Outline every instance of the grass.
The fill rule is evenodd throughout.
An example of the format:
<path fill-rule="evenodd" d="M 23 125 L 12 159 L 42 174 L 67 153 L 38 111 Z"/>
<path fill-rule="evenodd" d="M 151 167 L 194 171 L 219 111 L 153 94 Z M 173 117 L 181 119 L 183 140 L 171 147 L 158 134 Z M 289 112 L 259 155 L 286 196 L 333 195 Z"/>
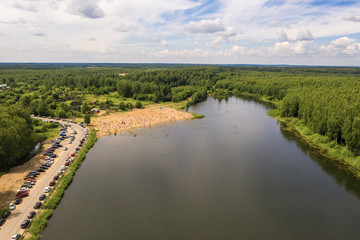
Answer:
<path fill-rule="evenodd" d="M 2 216 L 5 212 L 10 210 L 8 206 L 3 207 L 0 211 L 0 218 L 2 218 Z"/>
<path fill-rule="evenodd" d="M 51 218 L 53 210 L 55 210 L 61 200 L 63 196 L 65 191 L 71 183 L 74 176 L 77 170 L 81 165 L 85 158 L 88 152 L 94 145 L 97 140 L 96 134 L 96 130 L 90 130 L 90 135 L 85 145 L 79 152 L 75 158 L 73 164 L 68 169 L 67 173 L 57 182 L 56 187 L 52 190 L 47 199 L 44 203 L 41 209 L 41 213 L 34 219 L 28 231 L 32 235 L 26 239 L 36 240 L 40 238 L 40 234 L 46 227 L 49 219 Z"/>
<path fill-rule="evenodd" d="M 200 119 L 205 117 L 205 115 L 201 114 L 194 113 L 190 113 L 192 114 L 194 119 Z"/>

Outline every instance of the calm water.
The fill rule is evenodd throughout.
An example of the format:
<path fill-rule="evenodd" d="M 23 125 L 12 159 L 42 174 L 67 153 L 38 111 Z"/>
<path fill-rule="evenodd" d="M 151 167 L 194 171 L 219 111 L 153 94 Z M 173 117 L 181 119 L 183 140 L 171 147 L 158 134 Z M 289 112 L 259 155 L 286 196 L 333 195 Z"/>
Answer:
<path fill-rule="evenodd" d="M 194 106 L 189 110 L 207 115 L 205 119 L 173 123 L 140 129 L 127 133 L 101 138 L 90 152 L 49 223 L 42 239 L 57 240 L 69 239 L 94 240 L 122 239 L 127 240 L 166 240 L 187 239 L 191 240 L 264 239 L 347 239 L 360 239 L 360 185 L 358 181 L 333 167 L 327 160 L 305 145 L 291 133 L 280 129 L 280 124 L 266 115 L 269 107 L 252 101 L 233 98 L 221 102 L 210 98 L 205 102 Z"/>

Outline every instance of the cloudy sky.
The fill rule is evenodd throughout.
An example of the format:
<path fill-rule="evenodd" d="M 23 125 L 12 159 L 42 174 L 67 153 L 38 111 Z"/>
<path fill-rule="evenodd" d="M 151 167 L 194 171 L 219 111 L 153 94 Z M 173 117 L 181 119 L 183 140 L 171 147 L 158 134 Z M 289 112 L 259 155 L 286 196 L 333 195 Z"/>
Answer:
<path fill-rule="evenodd" d="M 276 64 L 335 65 L 360 66 L 360 0 L 355 0 L 0 0 L 0 62 L 108 62 L 125 63 L 132 62 L 181 63 Z"/>

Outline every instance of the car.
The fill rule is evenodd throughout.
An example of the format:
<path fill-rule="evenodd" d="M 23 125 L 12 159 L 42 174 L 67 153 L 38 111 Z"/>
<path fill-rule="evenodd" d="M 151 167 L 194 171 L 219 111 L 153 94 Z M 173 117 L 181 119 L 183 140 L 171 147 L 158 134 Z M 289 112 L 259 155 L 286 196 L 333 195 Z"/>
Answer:
<path fill-rule="evenodd" d="M 79 151 L 81 149 L 78 147 L 74 150 Z"/>
<path fill-rule="evenodd" d="M 75 155 L 75 153 L 71 153 L 71 157 L 74 157 Z"/>
<path fill-rule="evenodd" d="M 48 151 L 54 152 L 56 150 L 53 148 L 49 148 Z"/>
<path fill-rule="evenodd" d="M 66 147 L 63 148 L 64 152 L 65 151 L 69 149 Z"/>
<path fill-rule="evenodd" d="M 11 212 L 9 211 L 7 211 L 3 213 L 2 218 L 6 218 L 10 216 L 11 214 Z"/>
<path fill-rule="evenodd" d="M 56 182 L 52 180 L 51 182 L 50 180 L 49 186 L 53 186 L 57 183 Z"/>
<path fill-rule="evenodd" d="M 32 178 L 28 178 L 24 179 L 25 181 L 36 182 L 36 179 Z"/>
<path fill-rule="evenodd" d="M 61 170 L 63 170 L 63 172 L 66 168 L 66 166 L 61 166 Z"/>
<path fill-rule="evenodd" d="M 42 165 L 39 167 L 46 170 L 50 167 L 44 165 Z"/>
<path fill-rule="evenodd" d="M 34 211 L 33 211 L 29 212 L 29 214 L 27 216 L 28 219 L 32 219 L 36 214 L 36 212 Z"/>
<path fill-rule="evenodd" d="M 60 176 L 63 172 L 62 171 L 58 171 L 58 176 Z"/>
<path fill-rule="evenodd" d="M 21 203 L 22 202 L 22 198 L 19 197 L 15 199 L 14 204 L 17 205 Z"/>
<path fill-rule="evenodd" d="M 28 192 L 24 192 L 22 193 L 17 195 L 18 198 L 21 198 L 29 196 L 29 193 Z"/>
<path fill-rule="evenodd" d="M 12 236 L 11 240 L 19 240 L 21 236 L 21 234 L 16 234 Z"/>
<path fill-rule="evenodd" d="M 45 193 L 48 193 L 51 189 L 50 185 L 49 187 L 48 185 L 44 190 Z"/>
<path fill-rule="evenodd" d="M 57 175 L 55 176 L 54 176 L 53 180 L 58 180 L 59 178 L 59 176 Z"/>
<path fill-rule="evenodd" d="M 40 172 L 45 172 L 45 170 L 40 168 L 37 170 Z"/>
<path fill-rule="evenodd" d="M 41 207 L 42 203 L 40 202 L 36 202 L 34 206 L 34 209 L 39 209 Z"/>
<path fill-rule="evenodd" d="M 16 207 L 13 203 L 9 203 L 9 209 L 11 210 L 15 210 L 16 208 Z"/>
<path fill-rule="evenodd" d="M 68 166 L 70 162 L 69 161 L 65 162 L 64 166 L 65 165 L 66 166 Z"/>
<path fill-rule="evenodd" d="M 41 194 L 39 198 L 40 201 L 42 201 L 46 198 L 46 194 Z"/>
<path fill-rule="evenodd" d="M 18 188 L 17 192 L 25 191 L 29 191 L 29 188 L 25 187 L 23 187 L 19 189 Z"/>
<path fill-rule="evenodd" d="M 24 190 L 20 190 L 22 191 L 18 191 L 16 195 L 18 196 L 19 195 L 24 193 L 28 193 L 28 191 Z"/>
<path fill-rule="evenodd" d="M 52 148 L 56 149 L 60 147 L 56 145 L 54 145 L 53 144 Z"/>
<path fill-rule="evenodd" d="M 2 226 L 6 221 L 7 220 L 3 218 L 1 219 L 0 220 L 0 226 Z"/>
<path fill-rule="evenodd" d="M 29 181 L 25 181 L 24 184 L 26 184 L 35 185 L 36 183 L 37 182 Z"/>
<path fill-rule="evenodd" d="M 34 187 L 30 184 L 23 184 L 21 187 L 31 188 Z"/>
<path fill-rule="evenodd" d="M 72 144 L 72 141 L 70 140 L 69 139 L 68 144 Z"/>
<path fill-rule="evenodd" d="M 21 225 L 22 230 L 23 229 L 26 229 L 29 225 L 30 224 L 30 220 L 27 219 L 23 221 Z"/>

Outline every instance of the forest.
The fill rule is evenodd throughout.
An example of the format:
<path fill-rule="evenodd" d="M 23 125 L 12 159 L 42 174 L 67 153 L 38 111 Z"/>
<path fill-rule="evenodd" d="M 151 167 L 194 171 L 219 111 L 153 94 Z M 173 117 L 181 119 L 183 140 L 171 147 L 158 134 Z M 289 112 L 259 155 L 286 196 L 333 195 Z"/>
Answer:
<path fill-rule="evenodd" d="M 151 103 L 168 102 L 184 102 L 186 107 L 206 99 L 208 95 L 219 97 L 249 95 L 272 102 L 277 106 L 276 115 L 285 118 L 291 119 L 293 123 L 318 136 L 321 142 L 333 147 L 340 146 L 345 148 L 344 155 L 360 156 L 360 68 L 332 67 L 285 67 L 251 66 L 155 65 L 103 65 L 99 66 L 85 65 L 36 65 L 26 64 L 18 66 L 9 65 L 0 65 L 0 101 L 1 110 L 0 157 L 0 169 L 3 170 L 15 165 L 19 162 L 34 143 L 34 134 L 35 128 L 29 114 L 64 118 L 75 117 L 84 117 L 92 107 L 112 111 L 128 111 L 135 107 L 135 102 Z M 19 146 L 24 146 L 22 151 L 13 151 Z M 353 165 L 360 169 L 360 165 L 356 161 Z"/>

